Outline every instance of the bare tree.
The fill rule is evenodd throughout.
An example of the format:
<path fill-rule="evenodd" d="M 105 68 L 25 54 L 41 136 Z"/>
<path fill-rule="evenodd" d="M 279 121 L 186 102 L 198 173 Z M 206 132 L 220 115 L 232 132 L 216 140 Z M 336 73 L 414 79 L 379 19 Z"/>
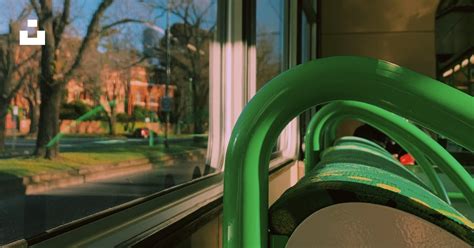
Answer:
<path fill-rule="evenodd" d="M 202 6 L 198 6 L 195 2 L 187 0 L 183 1 L 178 1 L 174 0 L 169 3 L 150 1 L 147 3 L 154 8 L 164 12 L 169 11 L 174 17 L 180 19 L 170 27 L 170 34 L 171 44 L 169 48 L 167 45 L 167 35 L 164 36 L 158 44 L 153 47 L 155 51 L 154 56 L 159 58 L 162 67 L 166 67 L 169 61 L 172 72 L 171 79 L 172 83 L 177 85 L 177 89 L 175 101 L 175 121 L 178 122 L 187 108 L 185 105 L 189 105 L 191 109 L 191 115 L 194 128 L 194 133 L 203 133 L 205 130 L 205 123 L 207 119 L 207 115 L 209 86 L 209 44 L 213 37 L 215 23 L 208 20 L 209 12 L 215 4 L 212 0 L 208 5 Z M 169 54 L 170 60 L 166 59 Z"/>
<path fill-rule="evenodd" d="M 58 144 L 47 145 L 59 132 L 59 119 L 61 95 L 66 83 L 75 77 L 84 59 L 87 50 L 97 47 L 100 39 L 101 35 L 106 33 L 112 28 L 118 25 L 134 21 L 130 19 L 122 19 L 105 25 L 101 25 L 101 21 L 105 15 L 105 11 L 111 6 L 114 0 L 102 0 L 92 15 L 92 17 L 88 24 L 86 33 L 80 41 L 80 45 L 78 51 L 71 58 L 72 64 L 61 69 L 58 66 L 58 60 L 61 54 L 60 47 L 65 34 L 65 29 L 70 23 L 71 0 L 64 0 L 61 10 L 57 13 L 53 12 L 52 0 L 30 0 L 38 18 L 39 28 L 46 32 L 46 44 L 42 46 L 41 57 L 41 74 L 39 78 L 39 82 L 41 94 L 39 129 L 36 144 L 35 154 L 38 156 L 52 159 L 59 153 Z"/>
<path fill-rule="evenodd" d="M 275 50 L 273 41 L 271 35 L 263 33 L 257 39 L 257 46 L 256 53 L 257 59 L 256 57 L 258 71 L 257 72 L 257 88 L 260 88 L 274 77 L 279 74 L 280 70 L 281 70 L 281 66 L 278 59 L 276 59 L 274 54 Z"/>
<path fill-rule="evenodd" d="M 105 111 L 107 115 L 107 119 L 109 126 L 109 135 L 116 135 L 117 111 L 117 104 L 123 104 L 121 97 L 126 97 L 127 93 L 127 89 L 130 75 L 127 70 L 122 70 L 120 71 L 116 71 L 108 74 L 109 78 L 107 83 L 102 86 L 102 91 L 105 96 L 106 103 L 103 103 Z"/>
<path fill-rule="evenodd" d="M 28 16 L 31 11 L 30 7 L 26 7 L 15 20 L 10 20 L 8 33 L 0 36 L 0 151 L 4 150 L 6 127 L 6 117 L 9 105 L 11 101 L 27 80 L 31 74 L 31 65 L 29 62 L 36 56 L 37 52 L 31 49 L 25 49 L 19 52 L 19 43 L 18 38 L 21 22 Z"/>
<path fill-rule="evenodd" d="M 38 76 L 38 72 L 34 71 L 36 72 L 30 74 L 27 81 L 22 89 L 22 96 L 27 100 L 28 104 L 29 112 L 30 126 L 29 131 L 29 135 L 36 135 L 38 131 L 38 124 L 40 111 L 39 106 L 40 108 L 40 91 L 39 86 L 37 80 Z"/>
<path fill-rule="evenodd" d="M 125 28 L 121 30 L 121 32 L 117 31 L 118 35 L 104 37 L 102 46 L 107 51 L 101 55 L 100 64 L 96 66 L 101 68 L 98 83 L 92 86 L 95 92 L 99 94 L 95 96 L 97 102 L 103 106 L 105 111 L 109 128 L 109 135 L 115 135 L 116 133 L 117 113 L 120 104 L 125 109 L 125 105 L 128 98 L 129 90 L 129 85 L 131 78 L 131 68 L 139 64 L 143 63 L 143 59 L 140 59 L 140 53 L 134 49 L 131 43 L 133 39 L 131 32 Z"/>

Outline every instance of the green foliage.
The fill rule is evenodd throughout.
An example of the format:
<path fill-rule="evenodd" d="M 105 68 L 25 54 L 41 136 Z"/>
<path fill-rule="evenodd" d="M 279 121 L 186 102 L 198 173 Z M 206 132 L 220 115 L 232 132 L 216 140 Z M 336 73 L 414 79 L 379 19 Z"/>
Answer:
<path fill-rule="evenodd" d="M 60 115 L 60 119 L 63 120 L 76 120 L 87 113 L 91 113 L 89 112 L 94 110 L 93 109 L 92 107 L 79 100 L 80 101 L 76 101 L 69 103 L 63 103 L 61 107 Z M 107 113 L 103 110 L 101 110 L 89 116 L 82 120 L 80 121 L 107 121 L 108 119 Z"/>
<path fill-rule="evenodd" d="M 91 116 L 92 117 L 88 120 L 103 121 L 108 121 L 108 114 L 103 110 L 98 112 L 95 115 Z"/>
<path fill-rule="evenodd" d="M 125 145 L 111 146 L 104 146 L 93 151 L 85 149 L 78 151 L 61 153 L 61 157 L 54 160 L 32 157 L 23 157 L 4 159 L 0 160 L 0 181 L 2 181 L 2 175 L 13 175 L 18 177 L 29 176 L 42 173 L 48 173 L 71 170 L 82 168 L 88 168 L 100 165 L 147 158 L 156 161 L 166 160 L 174 155 L 191 151 L 197 151 L 194 143 L 187 143 L 180 145 L 174 145 L 167 149 L 162 146 L 149 147 L 148 144 L 144 144 L 132 146 Z"/>
<path fill-rule="evenodd" d="M 126 123 L 130 121 L 131 120 L 131 116 L 130 116 L 126 113 L 118 113 L 116 117 L 118 122 L 122 123 Z"/>
<path fill-rule="evenodd" d="M 91 110 L 90 106 L 81 101 L 73 101 L 75 102 L 67 103 L 63 103 L 61 107 L 60 114 L 60 119 L 63 120 L 74 120 L 85 114 L 89 111 Z"/>
<path fill-rule="evenodd" d="M 144 121 L 146 117 L 150 117 L 151 116 L 153 112 L 148 110 L 143 107 L 139 106 L 135 106 L 131 117 L 132 121 Z"/>

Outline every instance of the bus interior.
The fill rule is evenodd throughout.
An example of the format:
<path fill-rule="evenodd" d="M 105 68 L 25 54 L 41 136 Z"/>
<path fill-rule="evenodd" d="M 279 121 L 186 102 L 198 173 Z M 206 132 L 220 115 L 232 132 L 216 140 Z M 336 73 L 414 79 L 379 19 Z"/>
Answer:
<path fill-rule="evenodd" d="M 466 0 L 162 0 L 0 0 L 0 247 L 229 247 L 474 247 L 474 0 Z"/>

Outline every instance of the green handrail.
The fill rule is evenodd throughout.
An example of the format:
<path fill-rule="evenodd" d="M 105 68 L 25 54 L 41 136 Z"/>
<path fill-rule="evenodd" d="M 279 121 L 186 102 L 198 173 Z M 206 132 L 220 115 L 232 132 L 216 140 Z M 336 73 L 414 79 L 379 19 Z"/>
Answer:
<path fill-rule="evenodd" d="M 463 193 L 471 206 L 474 206 L 474 181 L 470 175 L 456 159 L 429 136 L 414 125 L 400 117 L 383 109 L 365 103 L 352 101 L 336 101 L 325 106 L 313 117 L 308 125 L 305 141 L 306 152 L 305 155 L 305 172 L 309 172 L 317 163 L 314 151 L 324 149 L 322 138 L 335 135 L 324 135 L 324 130 L 332 132 L 339 122 L 345 119 L 356 119 L 371 125 L 383 132 L 407 151 L 413 155 L 426 174 L 434 188 L 438 196 L 450 204 L 449 198 L 445 188 L 433 167 L 433 163 L 439 166 L 440 169 L 447 174 L 452 181 Z M 334 142 L 334 140 L 325 140 L 325 143 Z"/>
<path fill-rule="evenodd" d="M 466 94 L 435 80 L 388 62 L 371 58 L 355 57 L 330 57 L 309 62 L 291 69 L 274 78 L 261 89 L 246 106 L 234 127 L 226 153 L 224 180 L 224 202 L 223 241 L 224 247 L 265 247 L 268 243 L 268 168 L 272 148 L 276 143 L 278 135 L 291 120 L 310 107 L 336 100 L 353 100 L 365 102 L 377 106 L 405 117 L 446 137 L 469 149 L 474 151 L 474 139 L 465 135 L 474 133 L 474 112 L 468 106 L 474 106 L 474 99 Z"/>

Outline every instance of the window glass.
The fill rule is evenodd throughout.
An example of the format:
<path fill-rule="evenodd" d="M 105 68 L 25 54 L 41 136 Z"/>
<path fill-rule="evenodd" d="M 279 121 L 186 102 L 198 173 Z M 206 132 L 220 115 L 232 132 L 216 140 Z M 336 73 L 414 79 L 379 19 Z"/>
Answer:
<path fill-rule="evenodd" d="M 474 31 L 471 24 L 474 23 L 474 2 L 470 1 L 465 2 L 453 1 L 440 1 L 436 12 L 435 21 L 436 74 L 438 80 L 444 82 L 449 85 L 474 97 Z M 474 155 L 455 143 L 443 137 L 439 136 L 438 141 L 457 157 L 473 157 Z"/>
<path fill-rule="evenodd" d="M 0 98 L 0 245 L 39 234 L 67 223 L 211 173 L 216 170 L 205 166 L 209 117 L 209 47 L 216 29 L 217 0 L 118 0 L 114 1 L 98 0 L 0 0 Z M 19 30 L 27 30 L 28 34 L 23 38 Z M 18 45 L 34 41 L 35 45 Z M 54 18 L 46 18 L 52 13 Z"/>
<path fill-rule="evenodd" d="M 284 49 L 283 45 L 284 39 L 284 0 L 256 0 L 256 59 L 257 63 L 256 74 L 256 81 L 257 85 L 256 89 L 259 90 L 263 85 L 282 72 L 284 63 Z M 278 142 L 272 149 L 273 154 L 281 149 L 281 139 L 279 138 Z"/>
<path fill-rule="evenodd" d="M 284 14 L 283 10 L 284 4 L 284 0 L 258 0 L 256 3 L 256 42 L 257 64 L 256 77 L 257 75 L 257 90 L 261 88 L 263 85 L 281 72 L 283 68 L 284 50 L 283 44 L 284 38 Z"/>
<path fill-rule="evenodd" d="M 301 63 L 304 63 L 309 61 L 311 56 L 311 26 L 304 12 L 302 12 L 301 15 L 301 25 L 300 29 L 301 35 L 300 42 L 301 42 L 300 46 L 301 58 Z"/>
<path fill-rule="evenodd" d="M 436 48 L 437 76 L 438 80 L 445 82 L 453 87 L 465 92 L 470 95 L 474 95 L 473 77 L 474 51 L 474 31 L 471 26 L 474 21 L 474 2 L 466 3 L 451 1 L 440 1 L 437 11 L 435 21 L 435 40 Z M 467 10 L 462 10 L 465 5 Z"/>

